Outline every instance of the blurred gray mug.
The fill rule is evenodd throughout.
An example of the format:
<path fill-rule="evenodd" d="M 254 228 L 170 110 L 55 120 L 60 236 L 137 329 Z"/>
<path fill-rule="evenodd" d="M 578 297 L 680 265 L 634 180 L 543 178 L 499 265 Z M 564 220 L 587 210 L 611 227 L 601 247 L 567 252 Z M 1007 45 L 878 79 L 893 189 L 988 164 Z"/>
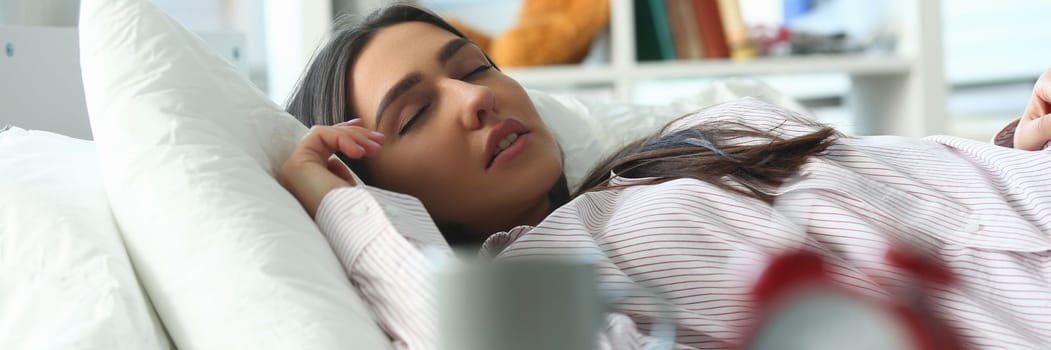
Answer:
<path fill-rule="evenodd" d="M 75 27 L 78 23 L 79 6 L 80 0 L 2 0 L 0 4 L 0 25 L 11 26 L 48 26 Z"/>
<path fill-rule="evenodd" d="M 599 332 L 605 327 L 605 317 L 614 298 L 599 291 L 595 269 L 591 263 L 561 259 L 528 259 L 498 262 L 448 265 L 436 271 L 439 349 L 446 350 L 540 349 L 549 350 L 579 350 L 596 348 Z M 654 325 L 652 337 L 660 333 L 655 348 L 671 348 L 674 342 L 674 328 L 668 317 Z"/>

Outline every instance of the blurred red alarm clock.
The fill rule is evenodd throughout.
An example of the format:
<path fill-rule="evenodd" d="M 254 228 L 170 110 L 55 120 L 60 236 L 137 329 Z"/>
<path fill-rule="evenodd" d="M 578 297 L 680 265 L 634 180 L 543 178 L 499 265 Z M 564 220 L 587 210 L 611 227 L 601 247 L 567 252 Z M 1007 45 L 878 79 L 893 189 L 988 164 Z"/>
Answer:
<path fill-rule="evenodd" d="M 747 332 L 743 349 L 813 350 L 826 349 L 870 349 L 949 350 L 964 349 L 958 336 L 930 313 L 926 292 L 931 283 L 952 284 L 951 275 L 937 264 L 918 256 L 904 254 L 899 251 L 891 251 L 887 256 L 888 263 L 899 268 L 912 277 L 911 284 L 900 290 L 889 291 L 895 298 L 891 301 L 878 301 L 849 291 L 833 280 L 827 272 L 824 260 L 817 254 L 803 251 L 789 254 L 776 258 L 765 270 L 752 293 L 760 310 L 757 325 Z"/>

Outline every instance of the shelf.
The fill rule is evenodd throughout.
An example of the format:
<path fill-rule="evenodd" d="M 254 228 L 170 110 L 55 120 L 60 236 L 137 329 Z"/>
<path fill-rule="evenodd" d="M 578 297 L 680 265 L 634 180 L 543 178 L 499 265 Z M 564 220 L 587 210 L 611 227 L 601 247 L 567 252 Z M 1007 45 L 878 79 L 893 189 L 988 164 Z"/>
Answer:
<path fill-rule="evenodd" d="M 823 73 L 842 73 L 853 76 L 908 74 L 912 64 L 910 59 L 898 57 L 850 55 L 840 56 L 806 56 L 758 58 L 746 61 L 719 60 L 675 61 L 639 62 L 632 67 L 620 68 L 608 66 L 587 66 L 569 65 L 508 69 L 507 73 L 525 85 L 561 85 L 612 84 L 618 79 L 631 79 L 635 80 L 684 78 L 705 76 L 780 75 Z"/>
<path fill-rule="evenodd" d="M 636 41 L 634 29 L 634 7 L 631 1 L 610 1 L 609 64 L 551 66 L 505 70 L 526 87 L 543 89 L 566 88 L 583 91 L 596 91 L 590 87 L 602 87 L 615 99 L 623 101 L 637 101 L 640 91 L 661 97 L 689 89 L 676 90 L 657 85 L 682 86 L 706 79 L 739 76 L 757 76 L 764 80 L 785 79 L 795 81 L 778 88 L 796 99 L 823 99 L 829 97 L 841 97 L 860 134 L 889 134 L 919 136 L 943 132 L 945 128 L 945 94 L 947 90 L 943 70 L 941 34 L 940 0 L 906 1 L 894 8 L 901 13 L 893 14 L 899 32 L 895 53 L 881 56 L 869 54 L 788 56 L 784 57 L 762 57 L 746 61 L 716 60 L 636 62 Z M 647 86 L 658 86 L 648 92 L 639 88 Z M 834 76 L 830 79 L 815 78 L 822 75 Z"/>
<path fill-rule="evenodd" d="M 504 69 L 504 72 L 525 86 L 536 85 L 548 86 L 555 85 L 575 85 L 598 84 L 609 84 L 614 82 L 615 78 L 615 72 L 611 67 L 603 65 L 596 65 L 592 66 L 582 65 L 552 65 L 550 66 L 544 66 L 525 68 L 518 68 Z"/>
<path fill-rule="evenodd" d="M 844 98 L 849 94 L 851 83 L 850 77 L 835 73 L 818 73 L 803 77 L 795 76 L 764 76 L 759 78 L 762 82 L 783 93 L 801 102 L 832 98 Z M 657 104 L 678 98 L 686 97 L 702 90 L 717 78 L 708 79 L 690 79 L 656 80 L 639 81 L 633 86 L 632 101 L 643 104 Z"/>
<path fill-rule="evenodd" d="M 720 60 L 694 61 L 664 61 L 638 63 L 635 78 L 651 78 L 655 79 L 680 77 L 686 75 L 710 75 L 714 76 L 725 75 L 756 75 L 826 73 L 834 72 L 852 75 L 907 74 L 911 66 L 911 60 L 898 57 L 849 55 L 851 56 L 802 56 L 758 58 L 746 61 Z"/>

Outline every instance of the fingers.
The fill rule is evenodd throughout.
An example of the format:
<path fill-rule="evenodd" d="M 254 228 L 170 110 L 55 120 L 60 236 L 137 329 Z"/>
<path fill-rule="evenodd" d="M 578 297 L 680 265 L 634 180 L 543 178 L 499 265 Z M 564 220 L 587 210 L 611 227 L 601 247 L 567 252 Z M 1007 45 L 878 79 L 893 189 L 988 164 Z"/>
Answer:
<path fill-rule="evenodd" d="M 1014 148 L 1033 151 L 1042 149 L 1051 139 L 1051 114 L 1046 114 L 1033 119 L 1022 118 L 1015 130 L 1014 141 Z"/>
<path fill-rule="evenodd" d="M 348 125 L 353 126 L 364 126 L 364 120 L 360 118 L 356 118 L 342 123 L 335 124 L 334 126 L 344 126 Z"/>
<path fill-rule="evenodd" d="M 1049 140 L 1051 140 L 1051 114 L 1045 114 L 1038 119 L 1034 121 L 1036 128 L 1036 132 L 1040 137 L 1041 139 L 1039 143 L 1041 147 Z"/>
<path fill-rule="evenodd" d="M 382 134 L 361 127 L 353 126 L 339 126 L 335 129 L 343 129 L 353 142 L 356 147 L 363 151 L 360 156 L 356 157 L 349 155 L 353 158 L 375 155 L 381 149 L 384 138 Z M 347 151 L 343 148 L 340 148 L 340 150 Z"/>
<path fill-rule="evenodd" d="M 320 126 L 312 128 L 309 135 L 301 141 L 300 147 L 303 152 L 320 161 L 327 161 L 329 157 L 337 151 L 341 151 L 347 156 L 355 159 L 377 154 L 381 148 L 384 139 L 383 135 L 365 128 L 348 123 L 344 123 L 334 127 Z"/>
<path fill-rule="evenodd" d="M 356 185 L 353 176 L 348 168 L 342 164 L 340 160 L 331 158 L 335 152 L 340 152 L 351 158 L 359 158 L 377 154 L 382 146 L 384 138 L 382 134 L 367 129 L 359 118 L 336 126 L 319 126 L 311 128 L 310 133 L 300 141 L 296 148 L 279 170 L 278 181 L 295 196 L 311 216 L 315 215 L 317 207 L 324 195 L 336 188 Z"/>
<path fill-rule="evenodd" d="M 1043 148 L 1051 138 L 1051 69 L 1042 74 L 1035 84 L 1030 100 L 1015 130 L 1014 141 L 1014 148 L 1028 150 L 1038 150 Z"/>
<path fill-rule="evenodd" d="M 1035 113 L 1039 115 L 1046 115 L 1051 113 L 1051 80 L 1049 80 L 1047 86 L 1041 91 L 1042 95 L 1037 102 L 1037 104 L 1035 107 Z"/>
<path fill-rule="evenodd" d="M 1026 119 L 1038 119 L 1050 113 L 1051 113 L 1051 79 L 1048 79 L 1046 88 L 1039 85 L 1035 87 L 1030 101 L 1025 110 L 1023 116 Z"/>
<path fill-rule="evenodd" d="M 1027 107 L 1026 114 L 1029 118 L 1035 119 L 1048 114 L 1051 113 L 1051 68 L 1043 73 L 1037 81 L 1034 87 L 1030 103 Z"/>
<path fill-rule="evenodd" d="M 354 139 L 365 149 L 368 155 L 371 155 L 380 148 L 384 138 L 383 134 L 375 131 L 371 131 L 364 127 L 364 121 L 360 118 L 356 118 L 347 122 L 336 124 L 335 127 L 342 128 L 355 127 L 350 129 L 357 130 L 357 133 L 353 134 Z M 360 137 L 362 132 L 366 132 L 364 140 Z"/>

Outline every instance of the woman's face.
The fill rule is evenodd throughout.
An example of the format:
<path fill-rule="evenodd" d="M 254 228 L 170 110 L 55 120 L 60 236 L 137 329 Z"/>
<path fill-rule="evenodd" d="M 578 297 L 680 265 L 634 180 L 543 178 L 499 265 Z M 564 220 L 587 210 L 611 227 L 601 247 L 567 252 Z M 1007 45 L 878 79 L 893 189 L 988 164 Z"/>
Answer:
<path fill-rule="evenodd" d="M 380 30 L 363 49 L 350 73 L 350 92 L 355 115 L 364 119 L 366 126 L 387 135 L 379 155 L 366 159 L 373 185 L 419 198 L 439 225 L 459 225 L 476 239 L 522 224 L 537 224 L 551 209 L 546 196 L 561 175 L 561 156 L 556 142 L 523 89 L 517 82 L 493 68 L 480 49 L 472 43 L 438 27 L 420 22 L 406 22 Z"/>

